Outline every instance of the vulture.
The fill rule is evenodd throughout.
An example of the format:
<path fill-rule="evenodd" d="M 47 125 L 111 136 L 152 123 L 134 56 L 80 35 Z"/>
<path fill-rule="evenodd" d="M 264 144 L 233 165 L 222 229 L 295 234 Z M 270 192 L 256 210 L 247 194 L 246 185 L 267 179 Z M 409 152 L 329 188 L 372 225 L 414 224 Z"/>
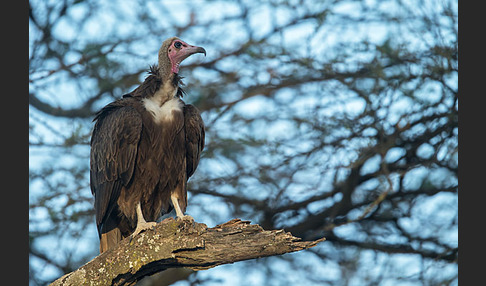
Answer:
<path fill-rule="evenodd" d="M 207 54 L 204 48 L 190 45 L 175 36 L 163 42 L 158 54 L 158 65 L 151 66 L 145 81 L 131 92 L 108 104 L 95 114 L 93 130 L 90 145 L 90 187 L 95 199 L 94 204 L 97 228 L 100 240 L 100 254 L 112 248 L 124 238 L 135 235 L 146 229 L 154 227 L 158 218 L 174 209 L 178 219 L 193 219 L 184 215 L 187 204 L 187 181 L 194 173 L 198 165 L 205 142 L 205 127 L 199 111 L 194 105 L 185 104 L 181 99 L 185 93 L 181 88 L 182 83 L 179 74 L 179 66 L 184 59 L 196 53 Z"/>

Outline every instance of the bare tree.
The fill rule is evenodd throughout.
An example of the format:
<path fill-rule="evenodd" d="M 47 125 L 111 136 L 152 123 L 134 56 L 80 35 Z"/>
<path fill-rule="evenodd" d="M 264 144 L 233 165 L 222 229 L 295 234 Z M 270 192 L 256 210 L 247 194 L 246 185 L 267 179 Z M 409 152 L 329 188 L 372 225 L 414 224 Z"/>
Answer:
<path fill-rule="evenodd" d="M 164 2 L 136 1 L 67 1 L 57 2 L 29 1 L 29 78 L 30 208 L 29 212 L 30 280 L 32 285 L 43 285 L 66 273 L 71 272 L 97 255 L 97 240 L 89 182 L 89 143 L 93 114 L 102 106 L 132 89 L 145 77 L 149 65 L 155 63 L 158 48 L 164 39 L 173 35 L 206 48 L 208 55 L 204 61 L 190 60 L 181 68 L 188 95 L 185 100 L 202 110 L 207 129 L 207 146 L 199 167 L 189 186 L 189 214 L 210 226 L 235 218 L 250 220 L 266 229 L 284 229 L 305 240 L 327 239 L 326 243 L 300 253 L 259 259 L 257 269 L 239 261 L 231 271 L 237 284 L 245 277 L 259 277 L 253 284 L 276 285 L 292 281 L 288 268 L 305 284 L 345 285 L 356 283 L 360 285 L 395 284 L 401 281 L 422 284 L 457 285 L 458 104 L 457 1 L 271 1 L 260 3 L 253 1 L 220 2 L 210 1 Z M 217 271 L 183 275 L 186 285 L 206 284 L 218 278 Z"/>

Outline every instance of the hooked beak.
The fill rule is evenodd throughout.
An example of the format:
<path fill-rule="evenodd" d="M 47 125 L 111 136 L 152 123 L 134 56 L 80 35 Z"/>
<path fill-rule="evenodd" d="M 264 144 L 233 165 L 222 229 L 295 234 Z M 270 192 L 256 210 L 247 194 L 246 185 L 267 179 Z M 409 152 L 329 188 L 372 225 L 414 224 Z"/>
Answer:
<path fill-rule="evenodd" d="M 205 57 L 206 55 L 206 50 L 202 47 L 194 46 L 190 46 L 194 49 L 193 50 L 192 54 L 199 53 L 203 53 Z"/>
<path fill-rule="evenodd" d="M 203 53 L 206 57 L 206 52 L 204 48 L 196 46 L 187 45 L 186 47 L 181 48 L 181 49 L 177 54 L 175 57 L 176 62 L 180 63 L 188 57 L 194 54 L 199 53 Z"/>
<path fill-rule="evenodd" d="M 171 58 L 172 64 L 172 72 L 177 73 L 178 73 L 179 69 L 179 66 L 181 62 L 190 56 L 197 53 L 203 53 L 206 57 L 206 51 L 204 48 L 196 46 L 186 45 L 181 48 L 180 51 Z"/>

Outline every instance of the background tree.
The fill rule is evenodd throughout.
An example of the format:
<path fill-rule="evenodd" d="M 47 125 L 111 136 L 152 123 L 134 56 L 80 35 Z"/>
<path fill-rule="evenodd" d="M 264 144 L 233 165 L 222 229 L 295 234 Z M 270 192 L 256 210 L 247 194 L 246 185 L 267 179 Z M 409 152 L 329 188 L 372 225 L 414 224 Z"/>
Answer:
<path fill-rule="evenodd" d="M 94 221 L 93 200 L 89 187 L 89 143 L 93 114 L 102 106 L 134 88 L 145 77 L 149 64 L 156 63 L 157 52 L 163 40 L 175 34 L 186 42 L 206 47 L 208 57 L 188 59 L 180 70 L 189 95 L 184 100 L 201 108 L 207 128 L 207 146 L 197 172 L 190 181 L 188 211 L 197 221 L 213 226 L 236 217 L 258 223 L 266 229 L 284 229 L 306 240 L 326 236 L 327 242 L 303 252 L 238 263 L 195 273 L 184 272 L 177 285 L 207 285 L 230 283 L 234 285 L 281 285 L 295 282 L 308 285 L 457 285 L 458 98 L 457 1 L 350 1 L 96 1 L 31 1 L 29 5 L 29 139 L 30 170 L 29 221 L 30 285 L 43 285 L 87 262 L 98 254 L 98 240 Z M 155 278 L 140 282 L 148 285 Z"/>

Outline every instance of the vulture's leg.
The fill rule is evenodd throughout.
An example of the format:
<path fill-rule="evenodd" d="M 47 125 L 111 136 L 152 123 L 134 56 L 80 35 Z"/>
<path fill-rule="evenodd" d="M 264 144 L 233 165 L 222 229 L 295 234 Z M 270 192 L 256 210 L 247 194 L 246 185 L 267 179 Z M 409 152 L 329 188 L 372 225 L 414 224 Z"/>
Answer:
<path fill-rule="evenodd" d="M 176 212 L 176 215 L 178 219 L 195 221 L 194 220 L 191 216 L 187 215 L 184 215 L 180 207 L 177 196 L 173 194 L 171 194 L 171 198 L 172 204 Z"/>
<path fill-rule="evenodd" d="M 132 233 L 131 238 L 132 238 L 136 235 L 144 230 L 151 228 L 155 228 L 155 227 L 157 223 L 155 222 L 146 222 L 143 216 L 142 210 L 141 207 L 141 203 L 140 201 L 137 205 L 136 209 L 137 217 L 137 225 L 135 231 Z"/>

